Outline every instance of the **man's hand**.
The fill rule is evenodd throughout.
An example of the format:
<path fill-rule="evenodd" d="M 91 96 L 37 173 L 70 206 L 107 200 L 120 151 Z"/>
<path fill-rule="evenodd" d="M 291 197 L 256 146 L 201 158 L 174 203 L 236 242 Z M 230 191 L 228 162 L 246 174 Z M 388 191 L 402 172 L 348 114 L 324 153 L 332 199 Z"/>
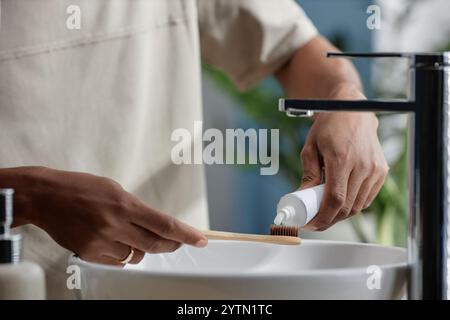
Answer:
<path fill-rule="evenodd" d="M 2 169 L 2 184 L 6 183 L 16 189 L 16 200 L 17 222 L 22 223 L 32 223 L 43 229 L 60 245 L 74 252 L 84 260 L 114 265 L 120 265 L 119 261 L 127 257 L 131 247 L 135 249 L 134 259 L 129 263 L 137 263 L 144 257 L 144 252 L 155 253 L 175 251 L 183 243 L 200 247 L 207 245 L 207 240 L 202 233 L 170 216 L 161 213 L 147 206 L 112 180 L 88 174 L 53 170 L 45 168 L 29 167 L 29 168 Z"/>
<path fill-rule="evenodd" d="M 301 188 L 310 187 L 321 183 L 322 174 L 324 173 L 325 183 L 325 194 L 319 213 L 306 227 L 311 230 L 324 230 L 338 221 L 351 216 L 370 205 L 380 189 L 388 172 L 388 168 L 377 135 L 377 118 L 372 113 L 337 113 L 318 113 L 301 154 L 304 174 Z M 337 58 L 331 59 L 326 58 L 326 52 L 339 52 L 331 43 L 321 36 L 317 36 L 298 49 L 288 63 L 277 71 L 276 76 L 288 96 L 292 98 L 309 99 L 356 100 L 365 99 L 359 77 L 353 65 L 346 59 Z"/>
<path fill-rule="evenodd" d="M 373 113 L 321 113 L 316 116 L 305 145 L 301 153 L 301 157 L 303 168 L 302 189 L 320 184 L 323 173 L 325 180 L 325 191 L 323 201 L 318 214 L 305 228 L 311 230 L 324 230 L 339 221 L 354 215 L 370 205 L 383 185 L 388 169 L 377 135 L 378 120 Z"/>

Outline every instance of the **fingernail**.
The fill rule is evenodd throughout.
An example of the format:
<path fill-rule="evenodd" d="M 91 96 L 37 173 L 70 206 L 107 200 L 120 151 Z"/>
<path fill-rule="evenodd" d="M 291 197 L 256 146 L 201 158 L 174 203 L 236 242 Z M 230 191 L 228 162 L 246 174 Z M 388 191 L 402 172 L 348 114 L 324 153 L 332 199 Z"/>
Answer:
<path fill-rule="evenodd" d="M 202 239 L 196 242 L 195 245 L 195 246 L 200 248 L 204 247 L 208 244 L 208 240 L 205 238 L 206 239 Z"/>

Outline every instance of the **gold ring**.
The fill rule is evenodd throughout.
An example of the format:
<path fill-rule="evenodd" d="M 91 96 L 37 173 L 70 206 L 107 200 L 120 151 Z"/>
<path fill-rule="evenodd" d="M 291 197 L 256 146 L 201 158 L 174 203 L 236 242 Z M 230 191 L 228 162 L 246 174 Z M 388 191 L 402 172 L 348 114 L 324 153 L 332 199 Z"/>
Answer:
<path fill-rule="evenodd" d="M 122 263 L 120 264 L 125 264 L 129 263 L 132 259 L 134 255 L 135 252 L 133 248 L 131 247 L 130 246 L 130 251 L 126 258 L 118 262 Z"/>

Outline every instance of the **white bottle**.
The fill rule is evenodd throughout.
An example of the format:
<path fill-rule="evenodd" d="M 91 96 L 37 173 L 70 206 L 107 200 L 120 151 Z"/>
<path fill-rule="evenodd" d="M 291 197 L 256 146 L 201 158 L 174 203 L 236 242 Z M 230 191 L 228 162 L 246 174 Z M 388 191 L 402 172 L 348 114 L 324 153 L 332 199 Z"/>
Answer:
<path fill-rule="evenodd" d="M 323 196 L 324 190 L 324 184 L 322 184 L 317 186 L 287 194 L 281 198 L 277 206 L 277 214 L 274 220 L 274 225 L 283 225 L 303 227 L 305 225 L 314 218 L 317 213 L 318 213 Z"/>
<path fill-rule="evenodd" d="M 21 261 L 21 235 L 10 233 L 10 228 L 13 216 L 12 211 L 13 206 L 12 203 L 13 189 L 0 189 L 0 300 L 9 299 L 19 300 L 40 299 L 45 299 L 45 278 L 44 273 L 41 267 L 35 263 L 27 261 Z"/>

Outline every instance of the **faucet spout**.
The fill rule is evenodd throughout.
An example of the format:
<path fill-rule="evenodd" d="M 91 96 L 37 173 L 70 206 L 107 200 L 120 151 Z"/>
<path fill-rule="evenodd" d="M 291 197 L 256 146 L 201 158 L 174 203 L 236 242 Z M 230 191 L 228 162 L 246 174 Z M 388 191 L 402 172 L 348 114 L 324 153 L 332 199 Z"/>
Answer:
<path fill-rule="evenodd" d="M 414 101 L 402 100 L 328 100 L 303 99 L 283 99 L 279 99 L 279 111 L 285 112 L 290 116 L 312 116 L 314 112 L 329 112 L 344 111 L 361 112 L 404 113 L 415 112 L 416 108 L 416 105 Z"/>

